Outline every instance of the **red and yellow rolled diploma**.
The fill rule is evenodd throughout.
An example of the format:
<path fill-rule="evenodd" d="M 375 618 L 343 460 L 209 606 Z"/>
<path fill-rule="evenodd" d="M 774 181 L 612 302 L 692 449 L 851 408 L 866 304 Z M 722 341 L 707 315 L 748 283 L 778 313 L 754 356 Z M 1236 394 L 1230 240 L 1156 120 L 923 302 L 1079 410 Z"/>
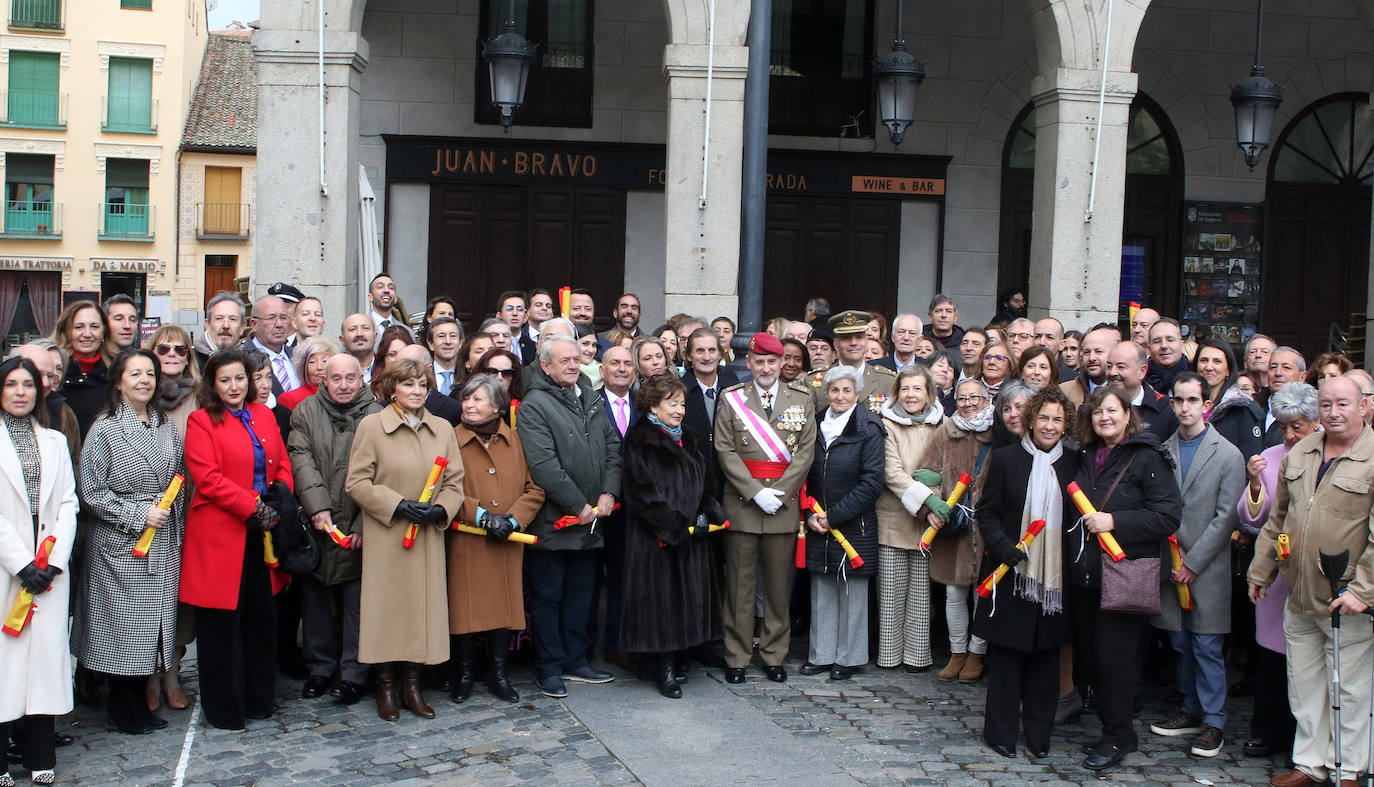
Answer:
<path fill-rule="evenodd" d="M 344 549 L 350 549 L 352 546 L 352 539 L 351 535 L 345 535 L 335 526 L 330 524 L 325 531 L 336 545 Z"/>
<path fill-rule="evenodd" d="M 427 478 L 425 486 L 417 502 L 429 503 L 432 499 L 441 475 L 449 463 L 445 457 L 441 456 L 436 458 Z M 419 527 L 417 523 L 412 522 L 408 524 L 406 532 L 403 538 L 403 547 L 407 549 L 413 548 Z"/>
<path fill-rule="evenodd" d="M 570 319 L 570 309 L 571 287 L 565 286 L 559 289 L 559 303 L 561 316 L 565 319 Z"/>
<path fill-rule="evenodd" d="M 465 524 L 455 521 L 451 526 L 452 530 L 468 534 L 485 536 L 488 533 L 486 529 Z M 508 541 L 532 545 L 537 543 L 538 539 L 537 536 L 519 531 L 513 531 L 507 538 Z"/>
<path fill-rule="evenodd" d="M 1003 563 L 979 584 L 976 591 L 980 597 L 986 598 L 990 597 L 994 588 L 1011 568 L 1008 564 Z M 1046 525 L 1045 520 L 1034 520 L 1027 527 L 1026 532 L 1016 544 L 1016 548 L 1022 552 L 1028 554 L 1028 547 L 1043 530 Z"/>
<path fill-rule="evenodd" d="M 520 401 L 517 399 L 512 399 L 509 406 L 510 420 L 510 427 L 514 430 L 516 427 L 518 410 L 520 406 Z"/>
<path fill-rule="evenodd" d="M 4 634 L 13 637 L 18 637 L 33 615 L 35 609 L 34 602 L 34 594 L 25 588 L 21 588 L 14 605 L 6 619 L 2 629 Z M 39 545 L 33 563 L 38 570 L 46 569 L 48 565 L 48 558 L 56 542 L 55 536 L 48 536 Z"/>
<path fill-rule="evenodd" d="M 580 518 L 576 515 L 571 514 L 561 517 L 555 521 L 554 527 L 557 531 L 580 523 Z M 612 511 L 619 511 L 622 505 L 618 502 L 614 504 Z M 600 516 L 599 508 L 594 506 L 592 510 L 594 516 Z"/>
<path fill-rule="evenodd" d="M 962 496 L 973 481 L 972 477 L 967 473 L 960 473 L 956 484 L 945 503 L 952 509 L 957 505 Z M 929 549 L 940 529 L 938 525 L 930 525 L 924 532 L 917 547 L 923 551 Z"/>
<path fill-rule="evenodd" d="M 1125 554 L 1110 531 L 1096 534 L 1102 549 L 1108 553 L 1114 562 L 1119 562 L 1125 558 Z M 1086 515 L 1098 512 L 1076 482 L 1070 482 L 1067 489 L 1079 510 L 1081 514 Z"/>
<path fill-rule="evenodd" d="M 709 524 L 707 528 L 707 533 L 713 533 L 729 529 L 731 523 L 727 520 L 720 524 Z M 694 535 L 696 531 L 696 526 L 694 525 L 687 528 L 689 535 Z M 659 548 L 665 548 L 667 545 L 659 539 L 658 544 Z"/>
<path fill-rule="evenodd" d="M 157 508 L 165 511 L 170 509 L 184 482 L 184 478 L 178 473 L 173 478 L 163 496 L 156 505 Z M 157 530 L 148 526 L 143 532 L 132 550 L 133 557 L 146 558 Z"/>
<path fill-rule="evenodd" d="M 1171 534 L 1168 539 L 1170 552 L 1171 567 L 1173 571 L 1180 571 L 1183 567 L 1181 549 L 1175 534 Z M 1193 610 L 1193 604 L 1190 587 L 1187 583 L 1175 583 L 1181 610 L 1188 611 Z"/>
<path fill-rule="evenodd" d="M 1283 533 L 1278 536 L 1275 543 L 1276 559 L 1281 561 L 1289 558 L 1291 553 L 1291 540 L 1287 533 Z"/>
<path fill-rule="evenodd" d="M 864 565 L 864 561 L 852 545 L 839 529 L 831 526 L 827 532 L 835 538 L 845 553 L 849 560 L 851 567 L 858 569 Z"/>

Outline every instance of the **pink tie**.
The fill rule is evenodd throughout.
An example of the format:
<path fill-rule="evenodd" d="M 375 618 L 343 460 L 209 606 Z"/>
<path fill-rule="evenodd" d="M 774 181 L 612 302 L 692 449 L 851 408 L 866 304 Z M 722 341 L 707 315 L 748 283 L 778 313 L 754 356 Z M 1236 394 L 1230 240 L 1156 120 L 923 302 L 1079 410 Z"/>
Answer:
<path fill-rule="evenodd" d="M 628 428 L 628 418 L 626 410 L 627 402 L 623 399 L 615 400 L 617 429 L 623 438 Z"/>

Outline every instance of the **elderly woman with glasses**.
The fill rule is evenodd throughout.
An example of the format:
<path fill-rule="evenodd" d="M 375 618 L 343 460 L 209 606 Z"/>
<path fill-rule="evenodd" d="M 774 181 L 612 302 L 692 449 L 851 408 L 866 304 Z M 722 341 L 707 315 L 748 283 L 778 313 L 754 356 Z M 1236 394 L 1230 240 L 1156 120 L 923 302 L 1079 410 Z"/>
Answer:
<path fill-rule="evenodd" d="M 1019 365 L 1010 348 L 1003 340 L 990 340 L 989 344 L 985 346 L 979 356 L 978 365 L 981 375 L 981 379 L 987 388 L 989 396 L 995 396 L 1006 381 L 1019 378 Z"/>
<path fill-rule="evenodd" d="M 288 411 L 293 410 L 297 404 L 315 393 L 323 382 L 325 377 L 325 369 L 328 359 L 341 351 L 338 345 L 332 340 L 323 336 L 314 336 L 302 340 L 296 347 L 292 355 L 292 363 L 302 384 L 297 388 L 282 395 L 277 401 L 278 405 Z"/>
<path fill-rule="evenodd" d="M 935 526 L 940 530 L 931 543 L 930 573 L 932 580 L 946 586 L 945 614 L 952 656 L 936 677 L 943 681 L 975 682 L 982 676 L 982 658 L 986 651 L 986 642 L 969 631 L 971 592 L 983 550 L 982 537 L 961 508 L 975 509 L 987 470 L 987 457 L 991 450 L 994 412 L 987 389 L 981 380 L 967 378 L 955 387 L 955 415 L 944 420 L 928 443 L 916 467 L 934 472 L 915 481 L 926 488 L 912 494 L 923 502 L 917 525 Z M 973 476 L 973 482 L 953 509 L 946 503 L 961 474 Z"/>

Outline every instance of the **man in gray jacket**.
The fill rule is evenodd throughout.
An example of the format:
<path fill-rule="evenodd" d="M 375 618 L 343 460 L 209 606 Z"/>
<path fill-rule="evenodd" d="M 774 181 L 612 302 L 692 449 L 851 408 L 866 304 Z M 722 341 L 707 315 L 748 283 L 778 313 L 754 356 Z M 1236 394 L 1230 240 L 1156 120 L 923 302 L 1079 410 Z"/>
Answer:
<path fill-rule="evenodd" d="M 1215 757 L 1222 749 L 1225 718 L 1226 670 L 1222 649 L 1224 637 L 1230 630 L 1229 540 L 1237 525 L 1236 504 L 1246 480 L 1244 457 L 1224 436 L 1208 426 L 1203 416 L 1212 404 L 1206 396 L 1209 388 L 1201 376 L 1193 372 L 1182 372 L 1173 382 L 1171 405 L 1180 427 L 1163 444 L 1174 463 L 1174 475 L 1183 500 L 1181 523 L 1176 536 L 1182 559 L 1181 567 L 1170 572 L 1173 584 L 1161 593 L 1161 615 L 1151 623 L 1169 632 L 1173 648 L 1179 655 L 1179 687 L 1184 697 L 1181 710 L 1169 719 L 1150 726 L 1153 733 L 1165 736 L 1194 736 L 1190 751 L 1194 756 Z M 1179 588 L 1186 587 L 1192 610 L 1183 610 Z"/>
<path fill-rule="evenodd" d="M 595 551 L 604 545 L 596 520 L 611 514 L 620 490 L 620 439 L 603 406 L 604 399 L 580 378 L 579 349 L 573 337 L 558 335 L 541 342 L 538 368 L 531 371 L 517 422 L 532 480 L 546 491 L 546 501 L 526 531 L 538 537 L 538 543 L 524 551 L 530 601 L 531 630 L 536 650 L 536 679 L 543 694 L 556 698 L 567 697 L 565 682 L 608 683 L 614 676 L 591 667 L 587 658 L 589 643 L 587 634 L 595 577 Z M 566 516 L 571 524 L 558 526 Z"/>

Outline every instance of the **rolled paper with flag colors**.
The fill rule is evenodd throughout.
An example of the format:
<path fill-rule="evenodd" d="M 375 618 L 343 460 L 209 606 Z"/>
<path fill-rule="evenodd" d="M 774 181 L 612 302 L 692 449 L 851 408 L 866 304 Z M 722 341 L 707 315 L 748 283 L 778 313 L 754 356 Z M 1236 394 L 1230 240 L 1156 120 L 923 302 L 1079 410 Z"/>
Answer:
<path fill-rule="evenodd" d="M 832 527 L 827 532 L 831 534 L 836 540 L 844 551 L 849 560 L 851 567 L 857 569 L 864 565 L 864 561 L 852 545 L 839 529 Z"/>
<path fill-rule="evenodd" d="M 1080 512 L 1084 516 L 1098 512 L 1081 488 L 1076 482 L 1069 482 L 1067 489 Z M 1110 532 L 1103 532 L 1096 535 L 1101 546 L 1110 556 L 1114 563 L 1125 559 L 1125 554 L 1114 537 Z"/>
<path fill-rule="evenodd" d="M 350 535 L 345 535 L 335 526 L 331 524 L 326 528 L 326 532 L 333 541 L 341 548 L 348 549 L 352 547 L 352 539 Z"/>
<path fill-rule="evenodd" d="M 559 303 L 561 316 L 565 319 L 570 319 L 571 309 L 570 301 L 571 295 L 571 287 L 565 286 L 559 289 Z"/>
<path fill-rule="evenodd" d="M 272 568 L 277 568 L 279 564 L 271 538 L 270 532 L 263 532 L 263 542 L 264 564 Z"/>
<path fill-rule="evenodd" d="M 945 502 L 952 509 L 956 506 L 967 489 L 974 481 L 968 473 L 960 473 L 955 486 Z M 942 525 L 930 525 L 924 532 L 918 545 L 919 550 L 928 551 Z"/>
<path fill-rule="evenodd" d="M 555 521 L 554 526 L 557 531 L 580 523 L 580 517 L 577 515 L 570 514 L 562 517 Z M 613 505 L 612 512 L 617 511 L 621 509 L 621 504 L 618 502 Z M 594 516 L 599 516 L 600 512 L 599 508 L 594 506 L 592 512 Z"/>
<path fill-rule="evenodd" d="M 431 468 L 418 502 L 423 503 L 429 503 L 432 499 L 440 477 L 443 471 L 448 465 L 448 460 L 442 456 L 438 456 Z M 408 525 L 403 541 L 403 547 L 407 549 L 413 548 L 418 533 L 419 525 L 411 521 Z"/>
<path fill-rule="evenodd" d="M 979 596 L 985 598 L 990 597 L 995 587 L 1011 568 L 1008 564 L 1003 563 L 980 584 L 976 591 Z M 1027 531 L 1016 544 L 1016 548 L 1027 554 L 1030 545 L 1043 530 L 1046 525 L 1045 520 L 1034 520 L 1027 527 Z"/>
<path fill-rule="evenodd" d="M 509 406 L 510 418 L 510 426 L 512 429 L 516 429 L 517 413 L 521 402 L 517 399 L 512 399 Z"/>
<path fill-rule="evenodd" d="M 35 609 L 34 600 L 34 594 L 26 588 L 21 588 L 14 604 L 1 629 L 7 636 L 18 637 L 34 614 Z M 49 536 L 40 543 L 33 562 L 37 569 L 42 570 L 48 568 L 48 559 L 56 540 L 54 536 Z"/>
<path fill-rule="evenodd" d="M 1175 534 L 1171 534 L 1168 539 L 1170 552 L 1171 567 L 1173 571 L 1180 571 L 1183 567 L 1181 549 Z M 1190 587 L 1188 583 L 1175 583 L 1181 610 L 1188 611 L 1193 610 L 1193 605 Z"/>
<path fill-rule="evenodd" d="M 532 545 L 536 544 L 538 540 L 537 536 L 519 531 L 512 531 L 507 538 L 508 541 Z M 451 526 L 452 530 L 468 534 L 485 536 L 488 533 L 486 529 L 460 523 L 455 521 Z"/>
<path fill-rule="evenodd" d="M 1291 553 L 1291 542 L 1287 533 L 1278 535 L 1275 545 L 1276 553 L 1276 559 L 1281 561 L 1288 559 Z"/>
<path fill-rule="evenodd" d="M 727 520 L 720 524 L 709 524 L 707 528 L 708 534 L 730 529 L 730 522 Z M 696 526 L 690 526 L 687 528 L 689 535 L 695 535 L 696 531 Z M 667 545 L 662 541 L 658 539 L 658 544 L 659 548 L 665 548 Z"/>
<path fill-rule="evenodd" d="M 166 511 L 170 509 L 184 482 L 183 476 L 176 474 L 171 481 L 167 490 L 156 505 L 158 509 Z M 146 558 L 157 530 L 151 527 L 146 527 L 132 550 L 133 557 Z"/>

